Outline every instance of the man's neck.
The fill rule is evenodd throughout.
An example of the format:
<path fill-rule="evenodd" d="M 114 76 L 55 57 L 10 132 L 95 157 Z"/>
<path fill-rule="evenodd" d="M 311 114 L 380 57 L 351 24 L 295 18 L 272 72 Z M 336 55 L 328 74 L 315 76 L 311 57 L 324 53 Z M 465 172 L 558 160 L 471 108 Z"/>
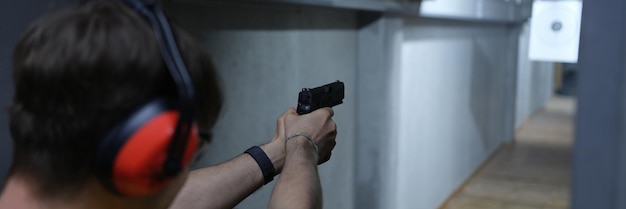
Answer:
<path fill-rule="evenodd" d="M 11 177 L 6 183 L 4 189 L 0 195 L 0 208 L 41 208 L 39 204 L 31 194 L 31 190 L 27 184 L 22 180 L 15 178 Z"/>
<path fill-rule="evenodd" d="M 54 196 L 48 197 L 39 196 L 35 191 L 33 183 L 24 178 L 12 176 L 6 183 L 5 187 L 0 196 L 0 208 L 22 208 L 26 209 L 45 208 L 143 208 L 147 208 L 155 205 L 146 205 L 147 201 L 132 201 L 128 198 L 121 197 L 114 195 L 109 192 L 98 183 L 93 181 L 89 183 L 80 191 L 70 195 L 54 194 Z"/>

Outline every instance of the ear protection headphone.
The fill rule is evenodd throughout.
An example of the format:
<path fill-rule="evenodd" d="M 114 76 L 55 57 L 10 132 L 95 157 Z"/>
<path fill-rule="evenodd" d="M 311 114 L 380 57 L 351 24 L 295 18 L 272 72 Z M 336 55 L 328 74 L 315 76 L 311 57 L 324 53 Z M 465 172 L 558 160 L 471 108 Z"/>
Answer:
<path fill-rule="evenodd" d="M 106 185 L 120 194 L 127 196 L 143 196 L 155 193 L 161 189 L 184 169 L 188 166 L 198 146 L 198 130 L 194 121 L 195 95 L 191 79 L 180 53 L 171 28 L 165 15 L 153 0 L 123 0 L 127 5 L 147 19 L 153 28 L 160 48 L 163 59 L 177 87 L 179 99 L 175 100 L 162 98 L 155 99 L 140 107 L 121 123 L 108 133 L 99 146 L 95 164 L 99 176 Z"/>

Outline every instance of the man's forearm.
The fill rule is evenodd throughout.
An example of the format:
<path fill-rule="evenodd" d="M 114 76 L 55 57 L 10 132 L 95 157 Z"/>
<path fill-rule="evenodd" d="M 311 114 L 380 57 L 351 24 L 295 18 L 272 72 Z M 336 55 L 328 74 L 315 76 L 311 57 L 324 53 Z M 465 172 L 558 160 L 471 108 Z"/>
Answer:
<path fill-rule="evenodd" d="M 284 167 L 281 175 L 274 188 L 270 203 L 270 208 L 275 209 L 313 209 L 322 208 L 322 195 L 320 181 L 317 169 L 317 157 L 312 144 L 304 138 L 294 138 L 287 143 L 287 155 Z"/>
<path fill-rule="evenodd" d="M 254 159 L 247 154 L 242 154 L 228 161 L 215 166 L 200 169 L 193 171 L 189 174 L 188 179 L 170 208 L 232 208 L 263 185 L 264 179 L 262 172 Z M 261 146 L 277 168 L 280 169 L 284 160 L 284 156 L 280 156 L 276 150 L 280 148 L 271 143 Z"/>
<path fill-rule="evenodd" d="M 267 144 L 261 146 L 272 162 L 276 170 L 281 175 L 273 191 L 270 203 L 270 208 L 322 208 L 322 197 L 320 181 L 316 166 L 328 160 L 335 145 L 336 125 L 332 120 L 333 112 L 331 108 L 323 108 L 302 116 L 298 115 L 294 108 L 290 108 L 278 118 L 275 137 Z M 263 173 L 253 158 L 247 154 L 243 154 L 229 161 L 216 166 L 193 171 L 172 206 L 174 208 L 232 208 L 261 186 L 264 181 Z M 294 133 L 307 134 L 311 135 L 301 135 L 287 140 L 286 135 L 297 135 Z"/>

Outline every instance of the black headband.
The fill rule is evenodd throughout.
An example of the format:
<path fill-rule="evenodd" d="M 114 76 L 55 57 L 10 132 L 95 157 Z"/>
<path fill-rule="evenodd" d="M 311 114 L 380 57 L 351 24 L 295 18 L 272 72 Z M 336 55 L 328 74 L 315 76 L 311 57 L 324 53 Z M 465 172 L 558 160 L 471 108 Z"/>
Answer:
<path fill-rule="evenodd" d="M 175 132 L 169 148 L 167 158 L 164 165 L 164 173 L 167 175 L 175 175 L 181 171 L 182 167 L 181 163 L 193 123 L 195 106 L 195 94 L 191 78 L 188 72 L 169 23 L 166 16 L 153 0 L 124 0 L 129 6 L 147 19 L 153 28 L 165 63 L 171 76 L 177 87 L 180 104 L 179 105 L 180 113 Z"/>

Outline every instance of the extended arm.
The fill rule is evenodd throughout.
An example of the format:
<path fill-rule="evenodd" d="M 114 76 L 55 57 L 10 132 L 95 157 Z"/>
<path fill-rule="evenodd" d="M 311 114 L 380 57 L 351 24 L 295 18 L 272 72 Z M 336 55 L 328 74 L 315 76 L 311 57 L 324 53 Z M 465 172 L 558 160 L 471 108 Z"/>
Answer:
<path fill-rule="evenodd" d="M 270 208 L 275 209 L 287 209 L 298 208 L 305 209 L 322 208 L 322 194 L 320 182 L 317 169 L 317 157 L 313 147 L 306 138 L 300 137 L 292 139 L 287 143 L 287 159 L 285 163 L 285 168 L 273 190 L 272 197 L 270 203 Z"/>
<path fill-rule="evenodd" d="M 295 137 L 289 139 L 285 144 L 286 150 L 286 158 L 282 173 L 273 191 L 269 208 L 276 209 L 318 209 L 323 207 L 322 191 L 319 177 L 317 169 L 317 165 L 325 162 L 330 158 L 331 152 L 336 144 L 336 125 L 331 119 L 333 112 L 331 108 L 323 108 L 311 114 L 300 116 L 293 114 L 286 116 L 285 120 L 290 126 L 286 128 L 286 135 Z M 312 142 L 304 136 L 297 136 L 297 134 L 305 134 L 311 136 Z M 315 144 L 319 149 L 319 153 L 316 153 Z"/>
<path fill-rule="evenodd" d="M 232 159 L 215 166 L 199 169 L 191 172 L 185 184 L 170 208 L 232 208 L 263 185 L 264 179 L 262 172 L 254 159 L 249 154 L 242 154 Z M 275 166 L 277 170 L 281 168 L 284 160 L 283 148 L 279 141 L 274 140 L 271 142 L 261 146 Z"/>
<path fill-rule="evenodd" d="M 185 184 L 172 204 L 170 208 L 183 209 L 205 208 L 209 209 L 214 208 L 232 208 L 263 185 L 264 181 L 263 173 L 253 158 L 247 154 L 242 154 L 228 161 L 217 165 L 196 170 L 190 173 Z M 284 163 L 285 155 L 285 150 L 284 143 L 285 139 L 284 130 L 284 124 L 285 113 L 278 118 L 274 138 L 268 143 L 260 146 L 273 163 L 277 174 L 281 171 Z"/>
<path fill-rule="evenodd" d="M 305 116 L 298 116 L 295 109 L 291 108 L 277 119 L 277 126 L 275 135 L 271 142 L 261 146 L 272 162 L 277 173 L 283 172 L 275 187 L 288 187 L 289 185 L 306 184 L 298 187 L 312 191 L 304 193 L 298 192 L 291 194 L 286 194 L 275 188 L 270 205 L 282 208 L 297 208 L 296 205 L 321 205 L 321 188 L 317 171 L 317 164 L 325 162 L 330 158 L 330 152 L 335 145 L 336 127 L 330 118 L 333 110 L 329 108 L 322 109 Z M 232 208 L 263 185 L 264 179 L 262 172 L 254 159 L 247 154 L 242 154 L 228 161 L 215 166 L 199 169 L 190 173 L 185 184 L 170 208 Z M 289 143 L 285 143 L 286 133 L 302 132 L 312 134 L 320 148 L 319 161 L 312 144 L 306 139 L 292 139 Z M 306 173 L 306 179 L 302 180 L 301 173 Z"/>

